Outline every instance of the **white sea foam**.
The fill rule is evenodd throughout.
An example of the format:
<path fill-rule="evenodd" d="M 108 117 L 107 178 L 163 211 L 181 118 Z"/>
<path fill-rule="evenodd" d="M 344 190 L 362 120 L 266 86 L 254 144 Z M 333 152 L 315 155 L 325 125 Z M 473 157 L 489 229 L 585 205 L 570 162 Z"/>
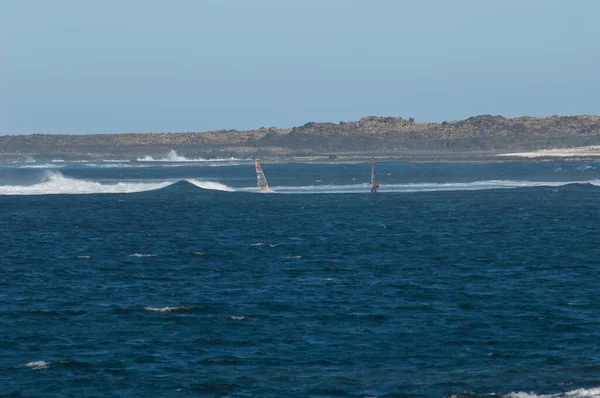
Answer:
<path fill-rule="evenodd" d="M 539 181 L 517 180 L 486 180 L 484 181 L 454 183 L 420 183 L 398 184 L 381 184 L 379 191 L 381 193 L 421 192 L 440 191 L 457 191 L 472 190 L 505 189 L 531 187 L 557 187 L 576 183 L 600 186 L 600 180 L 572 181 Z M 269 191 L 270 193 L 291 194 L 329 194 L 352 193 L 369 193 L 370 185 L 366 183 L 361 184 L 343 185 L 290 186 L 277 186 L 277 188 Z M 259 188 L 250 187 L 246 188 L 237 189 L 238 191 L 253 192 L 263 192 L 257 189 Z"/>
<path fill-rule="evenodd" d="M 148 311 L 155 312 L 165 313 L 168 312 L 173 312 L 192 309 L 190 308 L 192 307 L 176 306 L 168 306 L 164 307 L 145 307 L 144 309 Z"/>
<path fill-rule="evenodd" d="M 86 194 L 109 193 L 131 193 L 149 191 L 166 187 L 176 182 L 163 180 L 155 181 L 141 181 L 101 182 L 76 179 L 63 176 L 60 172 L 54 171 L 47 171 L 42 182 L 32 185 L 0 185 L 0 195 L 33 195 L 56 194 Z M 234 192 L 235 189 L 219 182 L 191 179 L 185 181 L 187 181 L 196 186 L 204 189 Z M 117 166 L 109 163 L 104 167 L 113 167 Z M 35 165 L 41 168 L 46 167 L 41 165 Z"/>
<path fill-rule="evenodd" d="M 588 170 L 596 170 L 596 167 L 594 166 L 587 165 L 583 165 L 576 168 L 576 170 L 580 171 L 584 171 L 584 172 Z"/>
<path fill-rule="evenodd" d="M 576 183 L 588 183 L 594 185 L 600 185 L 600 180 L 578 181 L 540 181 L 518 180 L 487 180 L 483 181 L 479 181 L 463 183 L 419 183 L 399 185 L 390 185 L 389 190 L 396 191 L 412 192 L 427 191 L 443 191 L 466 190 L 481 190 L 490 189 L 534 187 L 556 187 Z M 388 190 L 381 184 L 380 192 Z"/>
<path fill-rule="evenodd" d="M 65 167 L 65 165 L 63 164 L 41 163 L 43 164 L 28 164 L 19 166 L 18 168 L 25 169 L 55 169 Z"/>
<path fill-rule="evenodd" d="M 231 157 L 231 158 L 216 159 L 194 158 L 186 158 L 188 157 L 178 155 L 175 150 L 171 150 L 161 158 L 157 158 L 147 155 L 141 158 L 138 158 L 137 161 L 146 162 L 225 162 L 236 161 L 249 160 L 247 159 L 239 159 Z"/>
<path fill-rule="evenodd" d="M 135 253 L 128 256 L 131 257 L 136 257 L 141 258 L 152 257 L 156 257 L 156 254 L 147 254 L 139 253 Z"/>
<path fill-rule="evenodd" d="M 47 369 L 50 367 L 51 363 L 52 362 L 42 361 L 31 361 L 33 362 L 29 362 L 24 366 L 37 370 L 43 369 Z"/>
<path fill-rule="evenodd" d="M 600 156 L 600 146 L 595 145 L 593 146 L 589 146 L 569 148 L 561 148 L 547 149 L 529 152 L 510 153 L 500 154 L 496 156 L 513 156 L 530 158 L 543 157 L 570 157 L 593 156 Z"/>
<path fill-rule="evenodd" d="M 130 167 L 132 166 L 127 163 L 119 162 L 117 161 L 113 161 L 115 162 L 97 163 L 86 163 L 83 165 L 87 167 L 98 168 L 117 168 Z"/>
<path fill-rule="evenodd" d="M 504 395 L 504 397 L 509 398 L 600 398 L 600 388 L 590 388 L 588 389 L 578 389 L 556 394 L 538 394 L 531 392 L 515 392 Z"/>
<path fill-rule="evenodd" d="M 45 176 L 45 181 L 34 185 L 25 186 L 21 185 L 10 185 L 0 186 L 0 195 L 33 195 L 56 194 L 85 194 L 108 193 L 128 193 L 148 191 L 165 187 L 173 183 L 169 181 L 151 182 L 133 182 L 103 183 L 92 181 L 82 180 L 64 177 L 61 173 L 48 171 Z"/>
<path fill-rule="evenodd" d="M 246 319 L 248 318 L 244 316 L 231 316 L 230 319 L 237 321 L 247 320 Z"/>
<path fill-rule="evenodd" d="M 222 191 L 233 192 L 236 190 L 235 189 L 224 184 L 212 181 L 208 181 L 192 179 L 188 179 L 187 181 L 199 187 L 200 188 L 212 190 L 217 190 Z"/>

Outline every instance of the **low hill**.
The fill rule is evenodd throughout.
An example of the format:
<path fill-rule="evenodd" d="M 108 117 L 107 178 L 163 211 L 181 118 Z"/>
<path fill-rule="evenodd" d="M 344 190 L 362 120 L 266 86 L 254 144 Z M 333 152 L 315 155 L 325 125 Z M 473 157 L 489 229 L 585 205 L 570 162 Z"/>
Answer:
<path fill-rule="evenodd" d="M 469 154 L 483 156 L 498 153 L 529 151 L 545 149 L 600 145 L 600 116 L 556 116 L 541 118 L 529 117 L 507 118 L 500 116 L 481 115 L 464 120 L 439 123 L 420 123 L 398 117 L 365 117 L 358 121 L 334 123 L 309 123 L 295 128 L 263 128 L 247 131 L 227 130 L 200 132 L 170 133 L 143 133 L 76 135 L 51 135 L 41 134 L 10 136 L 0 136 L 0 159 L 7 161 L 31 158 L 38 160 L 65 159 L 135 159 L 147 156 L 162 156 L 172 150 L 187 158 L 258 157 L 281 158 L 299 156 L 367 156 L 374 155 L 394 157 L 414 156 L 420 154 L 430 154 L 449 157 Z"/>

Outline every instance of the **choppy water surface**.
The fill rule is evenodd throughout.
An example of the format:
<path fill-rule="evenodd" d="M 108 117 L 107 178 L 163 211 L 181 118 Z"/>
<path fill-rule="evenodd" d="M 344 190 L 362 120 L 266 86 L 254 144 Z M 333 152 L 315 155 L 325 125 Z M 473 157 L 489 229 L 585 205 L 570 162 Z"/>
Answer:
<path fill-rule="evenodd" d="M 461 393 L 533 396 L 600 396 L 600 299 L 598 281 L 600 273 L 600 163 L 377 164 L 382 192 L 368 195 L 369 165 L 262 165 L 275 192 L 263 195 L 255 186 L 253 163 L 241 161 L 217 165 L 180 163 L 20 163 L 0 165 L 0 393 L 27 396 L 121 396 L 442 397 Z"/>

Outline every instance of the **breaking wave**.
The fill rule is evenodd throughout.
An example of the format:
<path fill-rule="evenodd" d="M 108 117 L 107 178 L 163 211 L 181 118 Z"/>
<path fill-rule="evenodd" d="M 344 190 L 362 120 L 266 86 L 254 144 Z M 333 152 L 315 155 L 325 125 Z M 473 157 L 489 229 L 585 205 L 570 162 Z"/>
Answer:
<path fill-rule="evenodd" d="M 33 195 L 56 194 L 85 194 L 108 193 L 127 193 L 140 192 L 158 189 L 169 185 L 173 182 L 154 182 L 150 183 L 142 182 L 122 182 L 107 184 L 93 181 L 81 180 L 64 177 L 61 173 L 48 171 L 45 175 L 44 181 L 33 185 L 12 185 L 0 186 L 0 195 Z"/>
<path fill-rule="evenodd" d="M 555 394 L 539 394 L 532 392 L 513 392 L 505 394 L 478 395 L 470 393 L 461 393 L 448 395 L 448 398 L 490 398 L 494 397 L 511 398 L 600 398 L 600 388 L 582 388 L 580 389 L 573 390 Z"/>
<path fill-rule="evenodd" d="M 145 310 L 153 312 L 165 313 L 174 312 L 182 312 L 187 311 L 191 309 L 191 307 L 179 306 L 167 306 L 165 307 L 144 307 Z"/>
<path fill-rule="evenodd" d="M 0 195 L 35 195 L 58 194 L 72 194 L 133 193 L 151 191 L 167 187 L 184 182 L 202 189 L 229 192 L 263 193 L 268 194 L 346 194 L 369 193 L 371 186 L 367 183 L 340 185 L 279 186 L 273 187 L 266 192 L 257 187 L 247 187 L 235 188 L 220 182 L 198 179 L 167 180 L 107 181 L 82 180 L 63 176 L 60 172 L 52 170 L 46 170 L 41 181 L 32 185 L 0 185 Z M 378 193 L 403 193 L 445 191 L 456 191 L 542 187 L 558 187 L 574 184 L 585 184 L 600 186 L 600 179 L 582 181 L 539 181 L 517 180 L 488 180 L 471 182 L 449 183 L 428 183 L 382 184 Z"/>
<path fill-rule="evenodd" d="M 64 164 L 50 163 L 43 163 L 39 164 L 30 164 L 22 165 L 18 166 L 18 168 L 25 169 L 48 169 L 55 168 L 53 169 L 65 167 L 65 165 Z"/>
<path fill-rule="evenodd" d="M 36 195 L 59 194 L 91 194 L 114 193 L 132 193 L 150 191 L 160 189 L 175 184 L 177 181 L 155 181 L 151 182 L 129 181 L 125 181 L 114 183 L 104 183 L 65 177 L 60 172 L 52 171 L 46 171 L 42 182 L 32 185 L 0 185 L 0 195 Z M 234 189 L 223 184 L 211 181 L 191 180 L 187 181 L 202 189 L 234 192 Z"/>
<path fill-rule="evenodd" d="M 187 181 L 192 184 L 200 188 L 212 190 L 217 190 L 222 191 L 233 192 L 236 190 L 235 189 L 224 184 L 218 183 L 218 182 L 198 180 L 192 179 L 188 179 Z"/>
<path fill-rule="evenodd" d="M 160 158 L 155 158 L 151 156 L 147 155 L 142 158 L 138 158 L 137 161 L 144 162 L 219 162 L 240 161 L 245 159 L 230 158 L 216 159 L 194 158 L 186 158 L 188 157 L 178 155 L 175 150 L 170 150 L 167 154 Z"/>
<path fill-rule="evenodd" d="M 23 366 L 25 366 L 35 370 L 47 369 L 50 367 L 51 363 L 46 361 L 31 361 L 33 362 L 28 362 L 28 363 Z"/>

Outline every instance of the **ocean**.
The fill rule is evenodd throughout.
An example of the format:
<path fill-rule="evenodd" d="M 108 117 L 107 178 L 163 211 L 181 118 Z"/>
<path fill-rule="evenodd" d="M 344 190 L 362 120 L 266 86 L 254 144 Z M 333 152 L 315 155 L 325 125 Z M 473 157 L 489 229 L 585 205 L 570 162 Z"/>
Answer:
<path fill-rule="evenodd" d="M 600 397 L 600 162 L 409 163 L 383 162 L 376 165 L 381 186 L 378 194 L 369 194 L 370 164 L 262 164 L 272 190 L 266 193 L 257 188 L 253 162 L 245 160 L 189 161 L 183 157 L 160 162 L 150 158 L 138 161 L 0 163 L 0 397 L 185 397 L 189 396 L 246 397 Z"/>

